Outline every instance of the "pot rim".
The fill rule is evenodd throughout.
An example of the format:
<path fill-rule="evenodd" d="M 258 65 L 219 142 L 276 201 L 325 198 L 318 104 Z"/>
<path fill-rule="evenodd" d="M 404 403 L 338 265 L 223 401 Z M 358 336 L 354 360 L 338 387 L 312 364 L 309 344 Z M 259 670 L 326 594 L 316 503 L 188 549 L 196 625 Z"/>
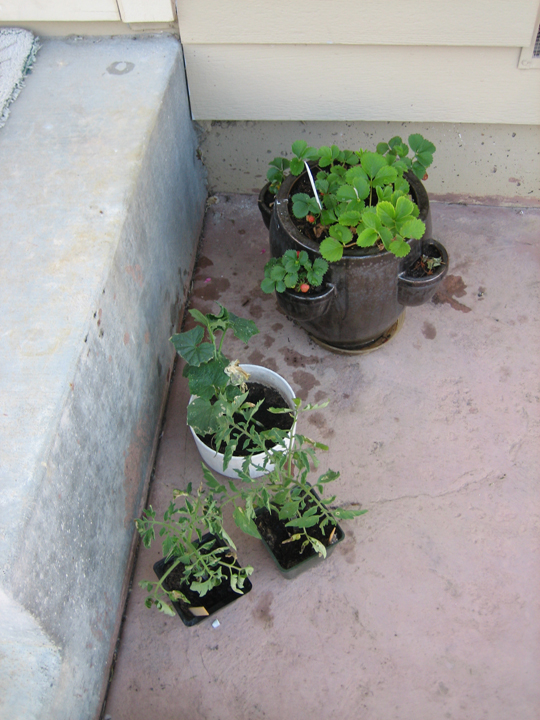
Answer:
<path fill-rule="evenodd" d="M 287 288 L 281 293 L 275 292 L 279 295 L 288 295 L 294 299 L 294 300 L 307 303 L 324 300 L 331 294 L 336 292 L 336 285 L 327 281 L 323 290 L 314 295 L 299 293 L 291 289 Z"/>

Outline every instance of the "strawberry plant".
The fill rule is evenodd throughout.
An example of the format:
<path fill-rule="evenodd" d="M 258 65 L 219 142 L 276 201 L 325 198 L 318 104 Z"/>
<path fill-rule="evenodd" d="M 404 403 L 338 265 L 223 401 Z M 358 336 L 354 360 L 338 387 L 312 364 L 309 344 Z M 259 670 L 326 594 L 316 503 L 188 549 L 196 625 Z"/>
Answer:
<path fill-rule="evenodd" d="M 306 251 L 296 251 L 291 249 L 286 251 L 282 257 L 269 259 L 265 267 L 265 276 L 261 284 L 261 288 L 264 292 L 269 294 L 275 291 L 284 292 L 287 288 L 300 292 L 305 293 L 312 289 L 316 289 L 321 286 L 324 276 L 328 269 L 328 264 L 323 258 L 316 258 L 312 263 Z"/>
<path fill-rule="evenodd" d="M 299 220 L 304 220 L 314 228 L 314 234 L 320 241 L 320 253 L 327 262 L 336 262 L 342 258 L 345 248 L 357 246 L 364 248 L 376 246 L 381 250 L 386 250 L 399 257 L 407 255 L 411 249 L 408 240 L 422 238 L 426 225 L 418 218 L 419 208 L 410 198 L 410 188 L 405 176 L 405 172 L 413 172 L 420 180 L 427 177 L 427 169 L 432 163 L 435 146 L 419 134 L 411 134 L 407 144 L 398 136 L 377 145 L 376 152 L 361 149 L 357 151 L 341 150 L 335 145 L 317 148 L 309 147 L 305 141 L 297 141 L 292 145 L 293 157 L 288 168 L 291 174 L 300 176 L 308 162 L 312 163 L 316 177 L 312 194 L 301 192 L 292 196 L 292 214 Z M 282 161 L 277 178 L 278 166 L 272 169 L 272 191 L 276 193 L 287 169 Z"/>

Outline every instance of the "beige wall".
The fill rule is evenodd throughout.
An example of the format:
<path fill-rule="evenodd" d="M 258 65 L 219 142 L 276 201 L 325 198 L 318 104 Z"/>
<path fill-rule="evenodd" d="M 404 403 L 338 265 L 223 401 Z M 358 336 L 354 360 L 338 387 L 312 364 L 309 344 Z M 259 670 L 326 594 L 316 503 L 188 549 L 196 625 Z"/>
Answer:
<path fill-rule="evenodd" d="M 273 0 L 236 0 L 226 3 L 221 0 L 182 0 L 178 7 L 179 26 L 185 54 L 193 117 L 200 120 L 320 120 L 519 124 L 540 124 L 540 70 L 525 70 L 519 64 L 521 49 L 530 45 L 537 30 L 538 0 L 390 0 L 383 4 L 378 0 Z"/>
<path fill-rule="evenodd" d="M 0 25 L 15 25 L 28 28 L 35 32 L 39 31 L 46 36 L 73 34 L 81 30 L 84 35 L 99 34 L 105 34 L 104 30 L 109 30 L 109 34 L 124 34 L 123 24 L 172 23 L 176 18 L 176 7 L 175 0 L 0 0 Z M 77 23 L 82 23 L 82 27 L 74 27 Z"/>
<path fill-rule="evenodd" d="M 141 32 L 180 32 L 185 58 L 192 114 L 202 127 L 201 146 L 213 190 L 249 192 L 263 185 L 268 159 L 289 151 L 292 140 L 302 136 L 315 145 L 341 141 L 349 147 L 374 146 L 378 140 L 419 131 L 437 143 L 438 150 L 428 185 L 431 195 L 456 201 L 513 204 L 538 204 L 540 200 L 540 61 L 531 61 L 524 48 L 530 48 L 540 23 L 540 0 L 386 0 L 271 0 L 177 0 L 179 18 L 175 19 L 175 0 L 0 0 L 0 25 L 14 22 L 41 35 L 105 35 Z"/>
<path fill-rule="evenodd" d="M 315 146 L 333 143 L 347 149 L 374 148 L 377 143 L 398 134 L 405 139 L 413 132 L 419 132 L 436 144 L 437 149 L 426 186 L 432 198 L 446 201 L 497 205 L 540 206 L 540 130 L 539 126 L 435 123 L 359 122 L 248 122 L 206 121 L 200 123 L 200 147 L 207 171 L 210 192 L 254 192 L 264 185 L 268 162 L 278 155 L 289 155 L 292 141 L 300 138 Z"/>

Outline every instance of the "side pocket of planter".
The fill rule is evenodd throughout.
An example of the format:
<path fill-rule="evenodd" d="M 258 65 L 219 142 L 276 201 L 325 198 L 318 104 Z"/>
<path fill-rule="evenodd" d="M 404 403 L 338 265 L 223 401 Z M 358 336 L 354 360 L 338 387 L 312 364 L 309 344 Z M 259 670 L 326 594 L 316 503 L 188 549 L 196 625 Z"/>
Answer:
<path fill-rule="evenodd" d="M 441 257 L 441 264 L 435 268 L 433 274 L 422 277 L 413 277 L 410 273 L 410 267 L 405 268 L 398 277 L 398 303 L 404 306 L 418 306 L 427 302 L 430 300 L 442 282 L 448 271 L 449 257 L 446 249 L 439 241 L 432 239 L 423 239 L 421 242 L 420 256 L 437 257 Z"/>
<path fill-rule="evenodd" d="M 276 293 L 278 303 L 283 310 L 291 317 L 299 321 L 312 321 L 324 315 L 329 309 L 335 297 L 336 289 L 333 284 L 327 283 L 324 291 L 316 295 L 306 295 L 288 290 L 281 293 Z"/>

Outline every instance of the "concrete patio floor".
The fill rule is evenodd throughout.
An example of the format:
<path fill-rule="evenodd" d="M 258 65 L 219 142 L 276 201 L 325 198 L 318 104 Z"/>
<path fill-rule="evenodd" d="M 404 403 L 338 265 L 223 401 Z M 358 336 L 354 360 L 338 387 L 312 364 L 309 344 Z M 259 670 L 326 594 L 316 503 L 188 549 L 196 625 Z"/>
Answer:
<path fill-rule="evenodd" d="M 341 718 L 345 720 L 538 720 L 540 705 L 539 423 L 539 298 L 540 210 L 432 204 L 434 236 L 443 242 L 451 255 L 449 275 L 434 302 L 408 310 L 402 330 L 380 350 L 360 357 L 328 353 L 278 311 L 275 300 L 258 289 L 268 254 L 267 232 L 258 214 L 255 195 L 220 195 L 208 210 L 191 304 L 205 311 L 216 310 L 215 299 L 235 313 L 255 320 L 260 330 L 247 347 L 229 337 L 224 350 L 229 357 L 268 366 L 286 376 L 299 396 L 310 401 L 330 400 L 329 408 L 303 416 L 303 432 L 331 445 L 321 464 L 342 472 L 335 489 L 340 502 L 360 502 L 368 514 L 343 524 L 347 538 L 326 563 L 290 582 L 280 577 L 261 543 L 228 525 L 238 546 L 241 563 L 254 565 L 253 591 L 218 614 L 219 628 L 206 621 L 192 628 L 145 607 L 139 580 L 153 577 L 152 565 L 160 556 L 159 542 L 151 551 L 140 550 L 105 716 L 114 720 L 282 720 Z M 187 385 L 178 363 L 172 387 L 149 502 L 163 511 L 174 489 L 202 479 L 198 454 L 186 424 Z"/>

